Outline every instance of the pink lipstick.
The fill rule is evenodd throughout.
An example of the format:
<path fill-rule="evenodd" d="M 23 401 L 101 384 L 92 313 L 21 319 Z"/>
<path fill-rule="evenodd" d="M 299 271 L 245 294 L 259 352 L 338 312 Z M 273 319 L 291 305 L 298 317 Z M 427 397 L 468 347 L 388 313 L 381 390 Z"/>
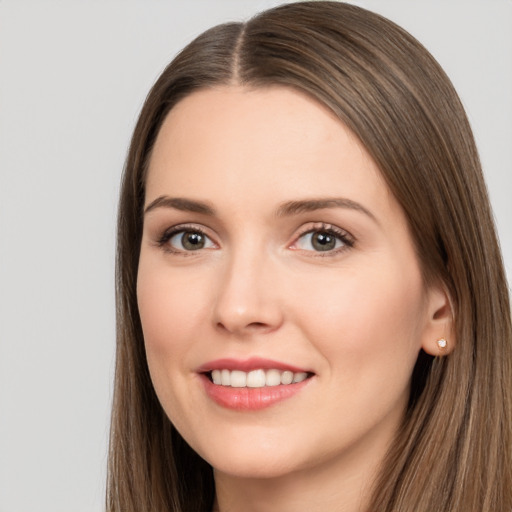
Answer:
<path fill-rule="evenodd" d="M 259 358 L 252 358 L 247 360 L 225 359 L 220 359 L 206 363 L 199 368 L 198 372 L 207 395 L 220 406 L 236 410 L 259 410 L 278 403 L 293 396 L 309 384 L 313 373 L 305 369 L 276 361 Z"/>

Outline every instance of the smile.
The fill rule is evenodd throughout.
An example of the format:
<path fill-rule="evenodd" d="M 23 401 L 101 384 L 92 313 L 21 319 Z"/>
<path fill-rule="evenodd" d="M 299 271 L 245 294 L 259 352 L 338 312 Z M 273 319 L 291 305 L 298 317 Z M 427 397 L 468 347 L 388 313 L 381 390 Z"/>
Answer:
<path fill-rule="evenodd" d="M 239 370 L 220 369 L 212 370 L 210 375 L 212 382 L 216 385 L 237 388 L 256 388 L 271 387 L 299 383 L 308 378 L 308 372 L 294 372 L 287 370 L 283 371 L 276 369 L 257 369 L 247 372 Z"/>
<path fill-rule="evenodd" d="M 245 360 L 237 360 L 228 358 L 220 359 L 206 363 L 196 370 L 207 396 L 218 405 L 224 408 L 239 411 L 255 411 L 276 405 L 298 394 L 314 380 L 315 373 L 305 368 L 298 367 L 285 363 L 256 357 Z"/>

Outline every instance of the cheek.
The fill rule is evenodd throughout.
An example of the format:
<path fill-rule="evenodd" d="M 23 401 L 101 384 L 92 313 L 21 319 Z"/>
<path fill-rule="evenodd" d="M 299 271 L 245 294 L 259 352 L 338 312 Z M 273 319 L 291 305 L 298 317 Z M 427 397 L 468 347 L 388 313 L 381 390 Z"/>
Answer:
<path fill-rule="evenodd" d="M 420 273 L 416 266 L 408 267 L 389 264 L 378 267 L 387 271 L 372 271 L 370 266 L 343 273 L 336 279 L 331 278 L 324 283 L 318 280 L 308 288 L 308 295 L 304 291 L 300 294 L 307 299 L 307 306 L 303 308 L 302 325 L 308 330 L 310 339 L 316 340 L 317 347 L 333 369 L 343 367 L 343 379 L 366 380 L 393 378 L 394 374 L 400 374 L 401 381 L 408 380 L 421 346 L 421 340 L 424 310 L 423 287 Z"/>
<path fill-rule="evenodd" d="M 207 308 L 204 305 L 204 298 L 207 291 L 203 281 L 191 282 L 190 277 L 153 262 L 147 264 L 141 259 L 137 284 L 137 297 L 148 367 L 156 394 L 166 413 L 180 432 L 187 432 L 187 419 L 189 415 L 189 408 L 199 410 L 196 396 L 190 396 L 190 390 L 194 385 L 193 378 L 194 363 L 193 355 L 198 343 L 206 338 L 203 328 L 205 321 L 204 313 Z"/>
<path fill-rule="evenodd" d="M 137 297 L 145 344 L 150 369 L 154 374 L 154 365 L 163 364 L 164 357 L 167 365 L 182 359 L 178 357 L 185 353 L 197 336 L 199 326 L 204 325 L 204 298 L 205 291 L 201 285 L 201 281 L 194 282 L 177 272 L 154 265 L 147 265 L 141 260 L 137 284 Z"/>

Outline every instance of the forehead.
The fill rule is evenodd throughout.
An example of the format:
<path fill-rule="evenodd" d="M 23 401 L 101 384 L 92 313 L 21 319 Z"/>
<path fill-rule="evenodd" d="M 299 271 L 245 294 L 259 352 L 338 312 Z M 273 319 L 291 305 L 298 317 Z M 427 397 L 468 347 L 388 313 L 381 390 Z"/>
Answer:
<path fill-rule="evenodd" d="M 305 94 L 286 87 L 275 87 L 260 89 L 227 86 L 195 92 L 178 103 L 167 116 L 160 130 L 151 156 L 146 186 L 146 204 L 160 194 L 180 195 L 199 199 L 232 200 L 237 197 L 242 198 L 248 206 L 263 188 L 268 201 L 309 196 L 348 196 L 352 200 L 388 203 L 390 198 L 387 188 L 376 165 L 354 134 L 327 108 Z"/>

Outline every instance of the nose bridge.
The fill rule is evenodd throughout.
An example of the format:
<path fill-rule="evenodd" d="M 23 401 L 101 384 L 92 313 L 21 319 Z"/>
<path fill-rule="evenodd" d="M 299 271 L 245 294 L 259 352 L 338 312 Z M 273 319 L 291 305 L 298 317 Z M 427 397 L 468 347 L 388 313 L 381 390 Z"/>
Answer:
<path fill-rule="evenodd" d="M 282 321 L 282 312 L 277 299 L 277 290 L 272 284 L 275 280 L 276 267 L 269 253 L 253 240 L 233 248 L 227 255 L 224 262 L 224 266 L 218 277 L 218 289 L 214 306 L 214 321 L 217 326 L 232 333 L 245 334 L 252 332 L 266 332 L 276 329 Z"/>

